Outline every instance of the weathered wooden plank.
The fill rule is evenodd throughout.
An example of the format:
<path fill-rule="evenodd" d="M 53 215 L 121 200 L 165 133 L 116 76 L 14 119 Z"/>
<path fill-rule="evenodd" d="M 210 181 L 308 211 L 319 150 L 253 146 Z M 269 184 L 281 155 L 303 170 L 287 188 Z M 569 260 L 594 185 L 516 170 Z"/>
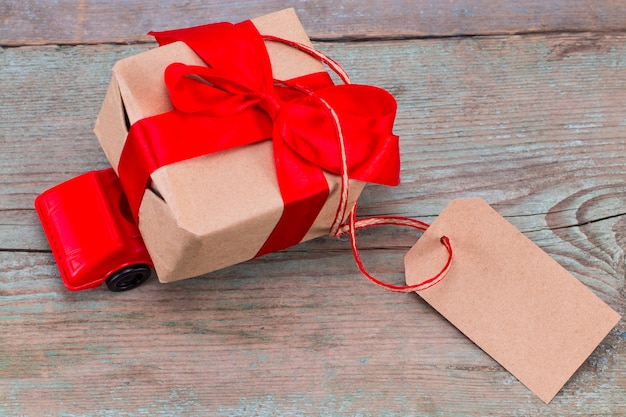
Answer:
<path fill-rule="evenodd" d="M 432 219 L 452 197 L 483 196 L 505 215 L 516 220 L 516 227 L 533 234 L 547 248 L 564 242 L 550 228 L 562 234 L 575 225 L 586 223 L 586 229 L 617 223 L 624 212 L 624 99 L 621 94 L 626 80 L 622 73 L 626 48 L 623 36 L 580 35 L 572 36 L 489 38 L 436 41 L 411 41 L 367 44 L 318 44 L 347 67 L 357 81 L 383 86 L 393 92 L 400 103 L 397 130 L 402 139 L 403 165 L 403 185 L 393 190 L 374 186 L 363 195 L 362 214 L 393 213 Z M 109 79 L 109 70 L 116 59 L 149 48 L 145 45 L 123 46 L 13 48 L 2 51 L 1 79 L 0 93 L 9 99 L 0 104 L 2 153 L 0 164 L 3 197 L 0 201 L 3 249 L 46 249 L 31 209 L 34 196 L 47 187 L 85 171 L 107 165 L 90 131 Z M 613 233 L 607 258 L 618 260 L 624 244 L 619 227 L 613 232 L 606 226 L 601 233 Z M 588 248 L 583 246 L 574 257 L 584 257 Z"/>
<path fill-rule="evenodd" d="M 0 43 L 4 45 L 63 43 L 131 42 L 145 40 L 147 31 L 196 25 L 217 21 L 239 21 L 289 7 L 295 8 L 311 36 L 318 39 L 444 36 L 565 31 L 622 31 L 626 26 L 626 3 L 616 0 L 598 2 L 591 0 L 555 0 L 551 1 L 529 0 L 513 2 L 495 2 L 487 0 L 459 0 L 444 2 L 422 0 L 411 2 L 386 1 L 382 0 L 362 2 L 350 1 L 295 1 L 275 0 L 263 1 L 189 1 L 185 2 L 144 0 L 131 2 L 123 1 L 71 0 L 53 1 L 28 0 L 24 1 L 6 1 L 0 4 Z"/>
<path fill-rule="evenodd" d="M 539 400 L 415 296 L 389 295 L 365 281 L 357 272 L 346 242 L 324 238 L 198 279 L 162 286 L 153 281 L 140 289 L 119 295 L 102 290 L 70 293 L 63 289 L 50 253 L 28 252 L 47 248 L 31 206 L 35 195 L 53 184 L 90 169 L 107 166 L 91 131 L 114 61 L 151 45 L 5 48 L 0 53 L 0 210 L 0 349 L 0 415 L 118 414 L 207 415 L 555 415 L 626 414 L 626 328 L 623 320 L 548 407 Z M 403 183 L 399 188 L 368 187 L 361 200 L 361 214 L 401 214 L 431 221 L 452 198 L 483 197 L 618 311 L 626 314 L 624 251 L 626 244 L 625 132 L 626 36 L 571 35 L 316 44 L 347 67 L 355 81 L 381 85 L 394 93 L 400 105 L 396 132 L 402 137 Z M 414 239 L 412 232 L 383 229 L 363 232 L 359 237 L 365 261 L 378 273 L 400 280 L 403 254 Z"/>
<path fill-rule="evenodd" d="M 362 280 L 356 273 L 348 253 L 279 253 L 216 273 L 209 279 L 198 279 L 167 285 L 150 282 L 140 290 L 117 295 L 103 290 L 69 293 L 62 287 L 49 254 L 0 254 L 0 321 L 4 332 L 0 339 L 0 411 L 6 415 L 87 415 L 95 412 L 131 415 L 322 415 L 589 415 L 604 411 L 615 416 L 625 413 L 624 325 L 613 331 L 549 406 L 545 405 L 417 297 L 387 293 Z M 402 256 L 398 251 L 380 251 L 381 270 L 394 273 L 393 261 Z"/>

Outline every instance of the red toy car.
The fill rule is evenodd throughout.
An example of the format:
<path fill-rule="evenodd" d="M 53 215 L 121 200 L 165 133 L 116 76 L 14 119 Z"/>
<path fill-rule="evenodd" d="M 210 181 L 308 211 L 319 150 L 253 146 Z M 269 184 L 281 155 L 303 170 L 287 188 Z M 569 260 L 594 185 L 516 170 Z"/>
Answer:
<path fill-rule="evenodd" d="M 138 228 L 132 218 L 128 204 L 118 178 L 113 169 L 88 172 L 58 185 L 44 192 L 35 199 L 35 206 L 60 271 L 61 276 L 67 288 L 75 291 L 99 286 L 105 281 L 110 291 L 125 291 L 139 286 L 150 277 L 153 264 L 144 244 Z"/>

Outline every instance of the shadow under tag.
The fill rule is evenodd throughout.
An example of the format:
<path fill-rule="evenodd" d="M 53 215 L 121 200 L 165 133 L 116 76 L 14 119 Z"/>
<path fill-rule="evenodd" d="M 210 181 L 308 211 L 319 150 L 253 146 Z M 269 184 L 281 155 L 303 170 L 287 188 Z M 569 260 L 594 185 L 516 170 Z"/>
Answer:
<path fill-rule="evenodd" d="M 450 238 L 454 252 L 452 265 L 446 277 L 432 287 L 417 293 L 483 350 L 510 372 L 547 404 L 582 364 L 620 319 L 619 315 L 481 199 L 468 199 L 452 201 L 405 256 L 406 281 L 408 285 L 415 284 L 437 273 L 447 258 L 447 252 L 440 242 L 440 237 L 446 235 Z"/>

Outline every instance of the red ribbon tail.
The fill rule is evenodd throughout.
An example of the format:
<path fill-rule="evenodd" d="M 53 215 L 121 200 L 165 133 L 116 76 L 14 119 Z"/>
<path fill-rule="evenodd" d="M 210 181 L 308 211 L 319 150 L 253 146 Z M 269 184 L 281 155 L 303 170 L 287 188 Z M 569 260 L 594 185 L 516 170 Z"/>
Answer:
<path fill-rule="evenodd" d="M 285 145 L 280 136 L 275 134 L 273 141 L 278 181 L 284 203 L 283 213 L 279 221 L 263 246 L 256 255 L 258 257 L 268 253 L 277 251 L 300 243 L 313 224 L 328 199 L 329 191 L 327 182 L 320 168 L 304 161 Z"/>

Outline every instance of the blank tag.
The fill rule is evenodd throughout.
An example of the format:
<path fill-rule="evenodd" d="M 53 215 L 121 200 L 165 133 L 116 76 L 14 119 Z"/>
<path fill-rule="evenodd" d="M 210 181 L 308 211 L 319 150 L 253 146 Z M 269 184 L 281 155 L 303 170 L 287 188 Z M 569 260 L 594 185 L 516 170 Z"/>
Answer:
<path fill-rule="evenodd" d="M 483 350 L 498 362 L 546 403 L 553 398 L 620 319 L 619 315 L 481 199 L 452 201 L 405 256 L 406 280 L 408 285 L 415 284 L 437 273 L 446 262 L 447 252 L 440 242 L 440 237 L 447 234 L 455 252 L 451 268 L 443 281 L 417 293 Z"/>

